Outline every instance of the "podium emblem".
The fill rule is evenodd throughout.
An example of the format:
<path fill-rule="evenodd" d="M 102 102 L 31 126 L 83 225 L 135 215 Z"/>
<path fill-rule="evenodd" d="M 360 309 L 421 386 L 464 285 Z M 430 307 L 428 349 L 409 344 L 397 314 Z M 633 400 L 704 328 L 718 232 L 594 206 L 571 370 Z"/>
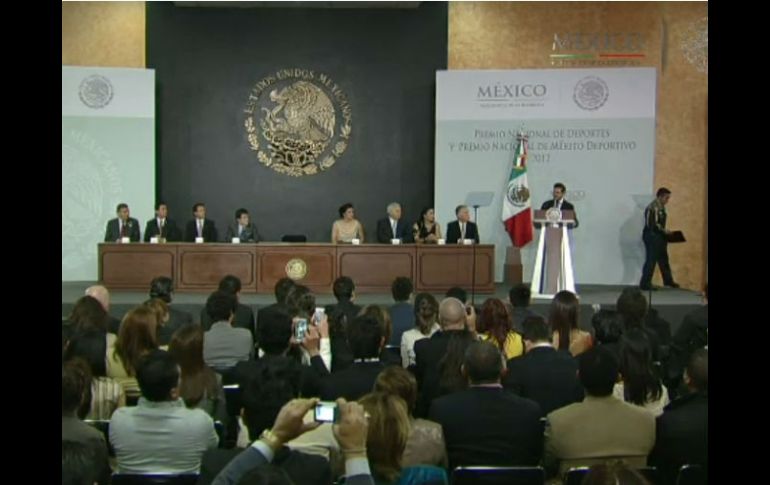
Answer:
<path fill-rule="evenodd" d="M 561 210 L 555 207 L 551 207 L 553 208 L 547 210 L 546 215 L 546 219 L 550 222 L 554 223 L 558 223 L 561 219 L 562 217 Z"/>
<path fill-rule="evenodd" d="M 287 277 L 293 280 L 299 280 L 304 278 L 307 274 L 307 266 L 305 262 L 301 259 L 297 258 L 292 258 L 286 265 L 285 270 Z"/>

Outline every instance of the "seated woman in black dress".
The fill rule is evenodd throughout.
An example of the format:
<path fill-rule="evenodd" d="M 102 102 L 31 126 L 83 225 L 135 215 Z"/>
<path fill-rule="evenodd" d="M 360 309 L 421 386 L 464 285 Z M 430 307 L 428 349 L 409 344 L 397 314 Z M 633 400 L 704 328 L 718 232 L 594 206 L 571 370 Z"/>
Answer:
<path fill-rule="evenodd" d="M 426 207 L 421 212 L 419 220 L 413 225 L 414 242 L 418 244 L 435 244 L 442 238 L 440 225 L 436 221 L 434 208 Z"/>

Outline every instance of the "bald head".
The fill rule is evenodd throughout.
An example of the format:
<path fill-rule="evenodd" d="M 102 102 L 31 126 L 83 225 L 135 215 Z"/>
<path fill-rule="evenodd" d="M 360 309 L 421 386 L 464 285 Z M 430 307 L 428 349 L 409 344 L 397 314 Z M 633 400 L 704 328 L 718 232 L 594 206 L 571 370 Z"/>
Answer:
<path fill-rule="evenodd" d="M 110 296 L 109 292 L 105 286 L 99 285 L 95 285 L 86 289 L 85 295 L 90 296 L 100 302 L 105 311 L 109 311 L 110 303 Z"/>
<path fill-rule="evenodd" d="M 439 308 L 439 323 L 443 331 L 444 330 L 460 330 L 465 328 L 466 324 L 466 312 L 464 304 L 460 300 L 450 297 L 441 301 Z"/>

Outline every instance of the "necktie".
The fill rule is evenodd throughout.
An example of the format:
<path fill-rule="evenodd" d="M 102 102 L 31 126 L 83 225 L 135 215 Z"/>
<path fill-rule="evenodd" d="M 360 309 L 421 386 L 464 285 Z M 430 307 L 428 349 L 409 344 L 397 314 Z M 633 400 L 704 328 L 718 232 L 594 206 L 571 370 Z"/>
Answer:
<path fill-rule="evenodd" d="M 393 239 L 397 237 L 396 232 L 397 222 L 394 221 L 392 224 Z"/>
<path fill-rule="evenodd" d="M 462 223 L 460 224 L 461 228 L 461 239 L 465 239 L 465 223 Z"/>
<path fill-rule="evenodd" d="M 243 226 L 239 226 L 239 238 L 241 239 L 243 238 L 244 228 Z"/>
<path fill-rule="evenodd" d="M 202 237 L 202 230 L 203 222 L 199 220 L 198 223 L 198 237 Z"/>
<path fill-rule="evenodd" d="M 160 218 L 158 226 L 159 228 L 159 235 L 162 239 L 164 236 L 165 219 L 161 219 Z"/>
<path fill-rule="evenodd" d="M 125 223 L 121 221 L 120 223 L 121 225 L 120 233 L 121 237 L 127 237 L 127 227 Z"/>

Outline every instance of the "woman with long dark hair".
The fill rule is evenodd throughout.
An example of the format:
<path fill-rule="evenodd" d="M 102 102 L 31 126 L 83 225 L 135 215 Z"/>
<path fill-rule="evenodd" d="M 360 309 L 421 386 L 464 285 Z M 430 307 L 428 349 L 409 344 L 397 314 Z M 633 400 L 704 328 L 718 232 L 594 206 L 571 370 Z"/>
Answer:
<path fill-rule="evenodd" d="M 91 398 L 90 409 L 85 419 L 104 420 L 109 420 L 116 409 L 126 404 L 126 397 L 123 388 L 115 379 L 107 377 L 106 364 L 106 354 L 107 344 L 103 332 L 96 329 L 91 329 L 75 333 L 70 340 L 65 353 L 65 361 L 80 359 L 88 365 L 92 377 L 91 384 Z"/>
<path fill-rule="evenodd" d="M 436 221 L 434 208 L 430 207 L 424 207 L 421 212 L 419 218 L 412 228 L 415 243 L 420 244 L 435 244 L 442 238 L 440 224 Z"/>
<path fill-rule="evenodd" d="M 116 379 L 123 387 L 128 397 L 138 397 L 140 392 L 136 378 L 136 370 L 139 360 L 152 350 L 158 349 L 157 330 L 158 325 L 154 311 L 143 305 L 128 312 L 124 317 L 120 327 L 120 332 L 114 346 L 107 349 L 107 375 Z"/>
<path fill-rule="evenodd" d="M 664 407 L 670 402 L 668 392 L 653 365 L 651 348 L 649 340 L 643 329 L 635 327 L 627 331 L 621 339 L 620 348 L 620 371 L 622 378 L 622 382 L 616 384 L 613 391 L 614 395 L 620 399 L 632 404 L 648 409 L 656 416 L 662 415 Z"/>
<path fill-rule="evenodd" d="M 401 349 L 402 367 L 408 367 L 416 363 L 416 358 L 414 350 L 415 343 L 419 340 L 430 337 L 441 328 L 438 323 L 438 315 L 439 305 L 435 297 L 428 293 L 420 293 L 416 295 L 414 303 L 415 323 L 415 328 L 406 331 L 402 334 L 401 345 Z"/>
<path fill-rule="evenodd" d="M 479 322 L 477 326 L 485 330 L 480 335 L 481 339 L 492 343 L 500 350 L 504 353 L 506 360 L 522 355 L 524 351 L 522 336 L 513 330 L 512 323 L 509 313 L 503 302 L 496 298 L 489 298 L 484 303 L 481 310 Z"/>
<path fill-rule="evenodd" d="M 227 416 L 226 411 L 225 398 L 221 376 L 205 365 L 203 354 L 203 345 L 204 333 L 201 327 L 197 325 L 189 325 L 181 328 L 173 334 L 168 351 L 180 366 L 181 374 L 179 393 L 188 408 L 198 408 L 203 410 L 215 420 L 224 422 Z"/>
<path fill-rule="evenodd" d="M 593 345 L 593 341 L 590 333 L 583 331 L 578 328 L 579 316 L 579 302 L 576 295 L 568 291 L 564 290 L 557 293 L 552 300 L 548 319 L 550 325 L 553 330 L 553 344 L 556 349 L 560 350 L 569 351 L 574 357 L 590 349 Z"/>

